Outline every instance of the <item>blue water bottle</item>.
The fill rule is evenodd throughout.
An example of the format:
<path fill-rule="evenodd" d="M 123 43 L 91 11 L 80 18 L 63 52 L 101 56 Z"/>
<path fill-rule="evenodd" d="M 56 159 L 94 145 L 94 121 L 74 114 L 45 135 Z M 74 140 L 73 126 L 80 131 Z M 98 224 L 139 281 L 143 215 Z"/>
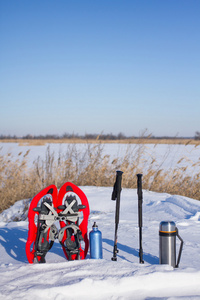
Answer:
<path fill-rule="evenodd" d="M 92 232 L 91 230 L 89 234 L 90 248 L 90 258 L 93 259 L 101 259 L 103 258 L 102 247 L 102 236 L 101 231 L 98 230 L 98 227 L 95 221 L 92 227 Z"/>

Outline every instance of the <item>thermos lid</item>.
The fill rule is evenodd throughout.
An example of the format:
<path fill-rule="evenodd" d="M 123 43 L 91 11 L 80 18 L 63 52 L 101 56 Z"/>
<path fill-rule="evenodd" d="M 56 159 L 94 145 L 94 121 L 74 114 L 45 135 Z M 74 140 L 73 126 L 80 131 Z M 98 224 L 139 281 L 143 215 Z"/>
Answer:
<path fill-rule="evenodd" d="M 160 224 L 159 230 L 162 232 L 172 232 L 176 231 L 176 227 L 175 222 L 171 221 L 162 221 Z"/>

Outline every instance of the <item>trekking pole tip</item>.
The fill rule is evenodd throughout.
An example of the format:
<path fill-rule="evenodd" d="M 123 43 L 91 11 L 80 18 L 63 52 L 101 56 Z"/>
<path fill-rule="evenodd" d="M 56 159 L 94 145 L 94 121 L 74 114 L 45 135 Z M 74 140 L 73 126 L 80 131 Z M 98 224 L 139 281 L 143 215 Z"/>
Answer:
<path fill-rule="evenodd" d="M 113 261 L 117 261 L 117 257 L 112 257 L 111 260 Z"/>

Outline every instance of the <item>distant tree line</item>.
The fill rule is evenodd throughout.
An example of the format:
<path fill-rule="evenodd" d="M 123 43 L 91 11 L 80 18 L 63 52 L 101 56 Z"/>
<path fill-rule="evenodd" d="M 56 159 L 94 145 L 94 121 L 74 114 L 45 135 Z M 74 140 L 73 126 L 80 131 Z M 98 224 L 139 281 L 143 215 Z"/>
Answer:
<path fill-rule="evenodd" d="M 195 134 L 195 140 L 200 140 L 200 132 L 198 131 L 196 131 Z"/>
<path fill-rule="evenodd" d="M 55 139 L 86 139 L 98 140 L 96 139 L 103 140 L 114 140 L 129 139 L 136 138 L 133 136 L 126 136 L 122 133 L 115 135 L 111 133 L 109 134 L 88 134 L 82 135 L 71 133 L 73 134 L 68 133 L 64 133 L 63 135 L 52 134 L 40 135 L 34 135 L 28 134 L 20 137 L 15 135 L 0 135 L 0 139 L 30 139 Z"/>
<path fill-rule="evenodd" d="M 30 139 L 42 139 L 40 140 L 49 139 L 57 140 L 62 139 L 77 139 L 84 140 L 82 139 L 89 140 L 117 140 L 138 139 L 178 139 L 176 138 L 182 139 L 193 138 L 196 140 L 200 140 L 200 132 L 196 131 L 194 137 L 176 137 L 178 136 L 173 137 L 165 136 L 156 137 L 150 134 L 151 135 L 146 135 L 144 134 L 138 137 L 136 136 L 127 136 L 121 132 L 117 134 L 111 134 L 113 133 L 105 134 L 89 134 L 81 135 L 73 133 L 72 134 L 68 133 L 65 133 L 61 135 L 54 134 L 38 135 L 34 135 L 28 134 L 20 137 L 15 135 L 5 135 L 1 134 L 0 136 L 0 140 L 7 139 L 25 139 L 23 140 Z"/>

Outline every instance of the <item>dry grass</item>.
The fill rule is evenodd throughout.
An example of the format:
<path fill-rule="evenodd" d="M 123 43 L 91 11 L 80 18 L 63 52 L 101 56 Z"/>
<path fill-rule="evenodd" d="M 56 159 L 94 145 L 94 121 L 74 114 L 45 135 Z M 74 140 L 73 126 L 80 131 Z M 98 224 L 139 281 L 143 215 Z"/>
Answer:
<path fill-rule="evenodd" d="M 87 143 L 94 144 L 114 143 L 117 144 L 181 144 L 185 145 L 189 144 L 194 145 L 199 145 L 200 141 L 199 140 L 191 139 L 183 139 L 179 138 L 169 139 L 144 138 L 130 139 L 110 140 L 88 139 L 81 139 L 75 138 L 73 139 L 4 139 L 0 140 L 1 143 L 18 143 L 20 147 L 21 146 L 39 146 L 51 143 L 61 143 L 69 144 L 84 143 L 89 144 Z"/>
<path fill-rule="evenodd" d="M 92 144 L 88 143 L 84 151 L 79 149 L 75 143 L 68 145 L 67 151 L 56 156 L 48 147 L 46 152 L 46 156 L 44 160 L 39 157 L 33 164 L 32 168 L 27 168 L 27 162 L 28 151 L 24 156 L 20 153 L 15 161 L 9 153 L 5 156 L 0 155 L 0 178 L 1 182 L 0 191 L 1 212 L 20 199 L 24 199 L 32 197 L 45 187 L 51 184 L 55 184 L 59 189 L 66 181 L 70 181 L 79 186 L 113 186 L 115 178 L 116 170 L 120 170 L 124 171 L 122 184 L 123 188 L 136 188 L 136 173 L 143 173 L 143 188 L 149 190 L 159 192 L 166 192 L 172 194 L 178 194 L 200 200 L 200 191 L 199 187 L 200 171 L 200 160 L 195 164 L 190 163 L 190 172 L 187 172 L 187 167 L 181 167 L 181 161 L 186 158 L 180 159 L 176 164 L 175 168 L 169 172 L 161 169 L 165 159 L 170 155 L 170 151 L 168 151 L 160 164 L 152 156 L 145 160 L 145 145 L 141 143 L 131 147 L 127 145 L 126 153 L 123 158 L 116 157 L 111 161 L 110 155 L 103 155 L 103 149 L 104 145 L 101 143 Z"/>

